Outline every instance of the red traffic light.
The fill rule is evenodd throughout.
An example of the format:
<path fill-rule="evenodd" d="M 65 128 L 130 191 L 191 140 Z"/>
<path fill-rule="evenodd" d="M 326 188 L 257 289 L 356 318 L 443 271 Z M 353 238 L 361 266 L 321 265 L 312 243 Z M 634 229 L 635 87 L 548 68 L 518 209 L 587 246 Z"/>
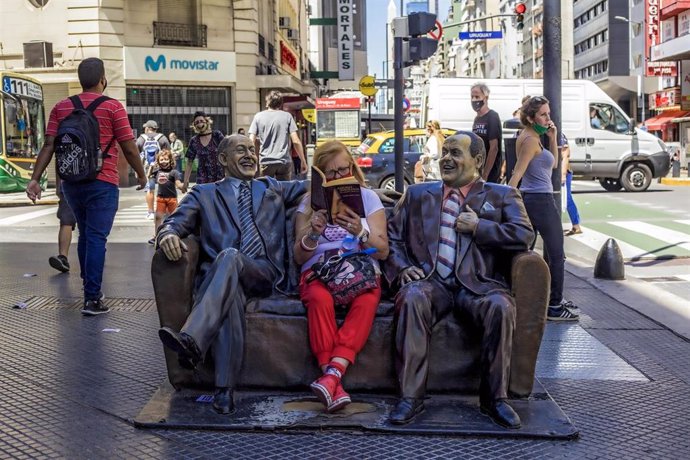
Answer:
<path fill-rule="evenodd" d="M 517 3 L 515 6 L 514 11 L 516 14 L 521 15 L 525 13 L 527 9 L 525 3 Z"/>

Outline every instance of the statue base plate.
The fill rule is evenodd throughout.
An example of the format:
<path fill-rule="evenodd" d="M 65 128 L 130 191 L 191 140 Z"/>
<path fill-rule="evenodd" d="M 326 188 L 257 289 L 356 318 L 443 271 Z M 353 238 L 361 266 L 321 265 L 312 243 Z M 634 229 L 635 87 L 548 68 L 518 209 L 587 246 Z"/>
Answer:
<path fill-rule="evenodd" d="M 459 395 L 433 394 L 425 401 L 426 411 L 409 424 L 400 426 L 391 424 L 387 421 L 387 415 L 396 403 L 396 398 L 390 395 L 352 394 L 353 402 L 342 410 L 333 414 L 326 413 L 323 405 L 312 394 L 299 392 L 255 391 L 235 391 L 236 412 L 229 415 L 219 415 L 212 408 L 213 393 L 188 389 L 176 391 L 167 381 L 160 387 L 134 420 L 135 426 L 142 428 L 275 431 L 349 430 L 375 433 L 513 437 L 561 439 L 575 439 L 580 435 L 569 419 L 536 379 L 531 398 L 510 400 L 511 405 L 521 417 L 522 425 L 521 429 L 507 429 L 497 425 L 488 417 L 480 413 L 478 399 L 476 395 Z"/>

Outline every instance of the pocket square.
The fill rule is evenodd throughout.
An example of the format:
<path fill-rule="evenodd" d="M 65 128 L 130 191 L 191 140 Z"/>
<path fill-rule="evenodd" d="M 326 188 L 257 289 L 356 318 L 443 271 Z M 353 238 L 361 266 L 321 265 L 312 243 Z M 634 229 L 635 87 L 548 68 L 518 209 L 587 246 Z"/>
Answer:
<path fill-rule="evenodd" d="M 481 210 L 483 212 L 487 212 L 494 211 L 495 209 L 491 203 L 487 202 L 485 202 L 482 207 Z"/>

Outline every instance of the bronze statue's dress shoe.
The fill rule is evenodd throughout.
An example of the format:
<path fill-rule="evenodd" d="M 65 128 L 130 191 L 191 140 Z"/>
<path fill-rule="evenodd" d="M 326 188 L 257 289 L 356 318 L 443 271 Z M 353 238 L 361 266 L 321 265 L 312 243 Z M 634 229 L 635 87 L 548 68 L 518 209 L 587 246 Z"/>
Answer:
<path fill-rule="evenodd" d="M 425 409 L 424 404 L 422 399 L 408 398 L 401 398 L 389 415 L 389 421 L 393 424 L 400 425 L 409 423 L 418 415 L 422 413 Z"/>
<path fill-rule="evenodd" d="M 233 390 L 229 388 L 218 388 L 214 396 L 213 409 L 218 413 L 222 415 L 227 415 L 233 413 L 235 410 L 233 396 Z"/>
<path fill-rule="evenodd" d="M 502 399 L 498 400 L 492 401 L 487 404 L 481 404 L 480 409 L 482 413 L 487 415 L 497 424 L 504 427 L 512 429 L 516 429 L 521 427 L 521 421 L 519 416 L 509 404 L 505 400 Z"/>
<path fill-rule="evenodd" d="M 194 369 L 201 360 L 201 354 L 193 338 L 185 333 L 178 333 L 167 327 L 163 327 L 159 329 L 159 337 L 164 345 L 178 354 L 179 358 L 179 363 L 184 367 L 190 369 Z"/>

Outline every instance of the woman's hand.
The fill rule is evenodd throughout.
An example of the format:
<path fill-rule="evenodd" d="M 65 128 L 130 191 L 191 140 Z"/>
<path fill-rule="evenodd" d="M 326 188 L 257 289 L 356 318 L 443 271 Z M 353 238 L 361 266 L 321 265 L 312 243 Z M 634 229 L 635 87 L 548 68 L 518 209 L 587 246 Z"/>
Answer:
<path fill-rule="evenodd" d="M 549 122 L 549 126 L 547 131 L 547 135 L 551 141 L 557 139 L 557 131 L 556 126 L 553 122 Z"/>
<path fill-rule="evenodd" d="M 325 229 L 327 223 L 326 210 L 321 210 L 313 213 L 310 221 L 311 229 L 311 233 L 321 235 Z"/>
<path fill-rule="evenodd" d="M 346 207 L 336 215 L 335 219 L 335 223 L 336 223 L 353 235 L 359 235 L 363 227 L 360 216 L 358 214 L 348 207 Z"/>

